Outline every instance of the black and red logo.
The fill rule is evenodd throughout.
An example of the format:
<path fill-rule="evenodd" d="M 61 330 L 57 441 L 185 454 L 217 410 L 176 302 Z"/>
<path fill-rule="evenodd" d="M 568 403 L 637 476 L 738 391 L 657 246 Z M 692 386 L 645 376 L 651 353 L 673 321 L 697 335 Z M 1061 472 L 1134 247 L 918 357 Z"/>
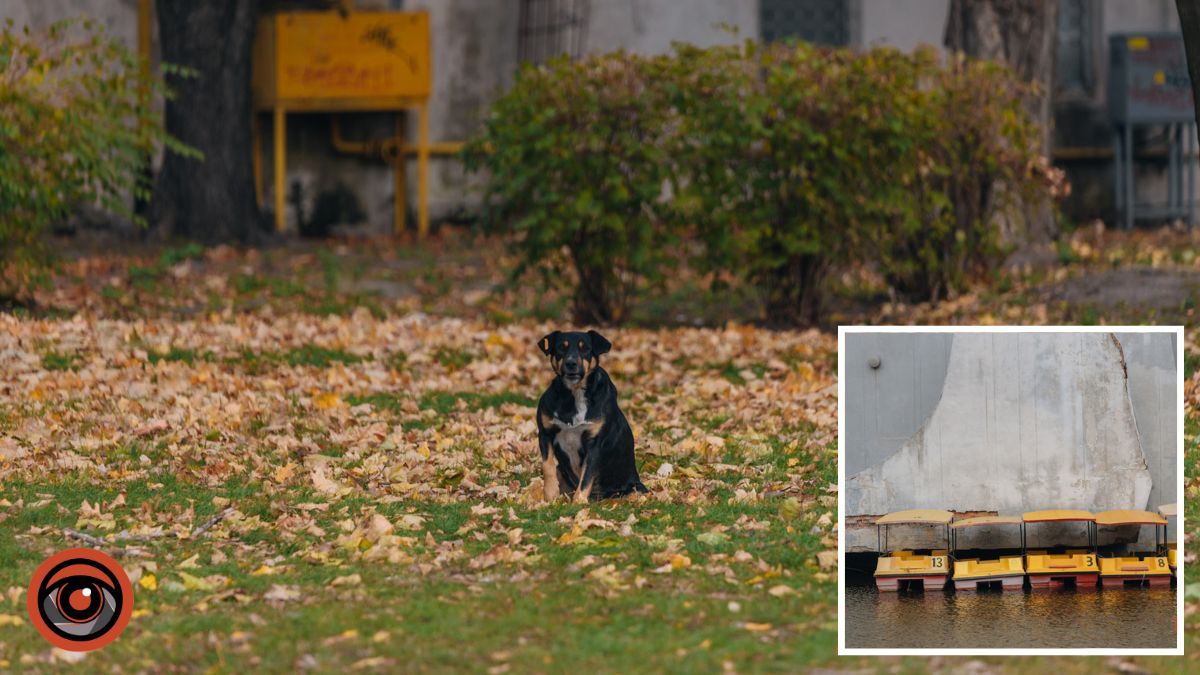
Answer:
<path fill-rule="evenodd" d="M 45 560 L 37 569 L 30 583 L 27 598 L 27 608 L 31 621 L 40 634 L 55 646 L 71 651 L 88 651 L 100 648 L 117 638 L 129 622 L 133 607 L 133 592 L 128 576 L 116 561 L 106 554 L 93 549 L 77 548 L 62 551 Z"/>

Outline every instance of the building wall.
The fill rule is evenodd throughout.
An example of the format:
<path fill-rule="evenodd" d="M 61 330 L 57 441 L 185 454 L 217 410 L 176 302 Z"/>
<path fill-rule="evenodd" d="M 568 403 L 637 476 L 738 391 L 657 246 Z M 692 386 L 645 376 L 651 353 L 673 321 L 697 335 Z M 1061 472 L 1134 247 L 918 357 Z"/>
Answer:
<path fill-rule="evenodd" d="M 898 450 L 905 440 L 912 436 L 928 417 L 941 397 L 953 336 L 948 333 L 851 333 L 846 335 L 845 372 L 845 400 L 854 402 L 854 406 L 847 406 L 846 444 L 854 450 L 845 454 L 845 474 L 851 475 L 881 462 Z M 878 359 L 878 367 L 872 367 L 870 359 Z"/>
<path fill-rule="evenodd" d="M 758 3 L 735 0 L 694 0 L 686 2 L 667 0 L 591 0 L 587 31 L 584 42 L 586 50 L 593 54 L 623 49 L 642 54 L 658 54 L 670 51 L 673 42 L 686 42 L 701 46 L 731 43 L 758 36 Z"/>
<path fill-rule="evenodd" d="M 518 67 L 518 14 L 516 1 L 474 0 L 356 0 L 355 6 L 362 9 L 424 9 L 430 11 L 433 55 L 433 94 L 429 103 L 431 141 L 463 141 L 476 131 L 488 105 L 511 84 Z M 591 0 L 583 46 L 592 54 L 620 49 L 649 54 L 667 51 L 674 40 L 706 45 L 736 41 L 758 35 L 757 3 L 734 0 Z M 297 185 L 304 206 L 309 212 L 318 193 L 341 182 L 355 192 L 366 211 L 369 231 L 389 231 L 393 222 L 394 173 L 382 160 L 335 154 L 330 139 L 329 114 L 289 115 L 287 122 L 287 218 L 290 227 L 296 226 L 291 194 Z M 17 25 L 44 26 L 63 17 L 85 15 L 95 17 L 136 49 L 136 0 L 7 0 L 0 4 L 0 20 L 11 17 Z M 478 202 L 479 191 L 455 159 L 433 157 L 430 166 L 430 208 L 434 221 Z M 353 139 L 380 138 L 393 135 L 395 120 L 391 114 L 349 114 L 342 117 L 343 135 Z M 273 204 L 273 172 L 270 144 L 272 129 L 268 114 L 259 118 L 262 126 L 265 205 Z M 408 161 L 408 204 L 410 215 L 415 211 L 417 183 L 415 158 Z M 417 116 L 410 114 L 405 122 L 408 138 L 416 142 Z"/>
<path fill-rule="evenodd" d="M 17 26 L 45 27 L 65 18 L 89 16 L 101 23 L 106 31 L 121 38 L 132 48 L 136 48 L 137 24 L 137 0 L 6 0 L 0 4 L 0 22 L 11 18 Z"/>
<path fill-rule="evenodd" d="M 874 515 L 909 508 L 945 508 L 961 512 L 992 511 L 1009 515 L 1042 508 L 1151 509 L 1177 499 L 1178 418 L 1176 346 L 1170 334 L 968 334 L 848 334 L 844 358 L 846 506 L 848 517 Z M 852 550 L 873 550 L 876 542 L 873 527 L 848 528 Z M 1040 534 L 1051 538 L 1065 533 L 1049 525 Z"/>
<path fill-rule="evenodd" d="M 432 18 L 434 91 L 430 104 L 430 135 L 434 141 L 459 141 L 471 136 L 490 102 L 510 85 L 517 69 L 518 15 L 516 0 L 356 0 L 357 7 L 369 9 L 428 9 Z M 1089 91 L 1061 95 L 1055 105 L 1055 148 L 1084 148 L 1088 157 L 1061 158 L 1075 189 L 1064 205 L 1067 216 L 1078 223 L 1100 218 L 1112 222 L 1112 131 L 1106 107 L 1107 35 L 1114 32 L 1179 30 L 1173 0 L 1098 0 L 1090 5 L 1095 12 L 1090 56 L 1096 81 Z M 748 0 L 590 0 L 583 48 L 592 54 L 621 48 L 645 54 L 665 52 L 675 40 L 707 45 L 760 36 L 759 2 Z M 337 155 L 331 147 L 328 115 L 296 115 L 288 120 L 288 190 L 294 182 L 309 210 L 318 193 L 340 182 L 351 188 L 362 202 L 370 230 L 385 231 L 391 227 L 394 183 L 392 169 L 378 159 Z M 851 43 L 860 46 L 890 45 L 906 50 L 926 42 L 940 49 L 950 0 L 847 0 Z M 11 18 L 19 25 L 43 26 L 67 16 L 92 15 L 132 47 L 135 43 L 137 0 L 7 0 L 0 4 L 0 19 Z M 436 220 L 477 203 L 480 192 L 455 159 L 432 158 L 430 182 L 431 212 Z M 343 127 L 350 138 L 391 136 L 395 123 L 389 115 L 345 115 Z M 1166 196 L 1165 161 L 1140 163 L 1137 175 L 1140 200 L 1164 201 Z M 416 160 L 408 160 L 408 202 L 411 213 L 416 201 Z M 272 204 L 269 142 L 263 148 L 267 205 Z M 404 123 L 409 139 L 416 137 L 415 115 Z M 271 133 L 269 119 L 263 119 L 263 134 Z M 294 223 L 295 215 L 288 199 L 288 221 Z"/>
<path fill-rule="evenodd" d="M 941 51 L 946 20 L 949 10 L 949 0 L 859 0 L 860 30 L 857 43 L 863 46 L 887 45 L 908 51 L 922 44 L 932 45 Z"/>

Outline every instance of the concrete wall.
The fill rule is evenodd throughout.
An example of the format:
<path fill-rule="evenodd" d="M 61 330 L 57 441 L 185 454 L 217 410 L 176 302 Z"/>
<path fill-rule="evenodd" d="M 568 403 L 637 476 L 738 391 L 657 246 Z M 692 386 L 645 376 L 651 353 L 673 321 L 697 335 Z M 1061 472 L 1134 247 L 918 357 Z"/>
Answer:
<path fill-rule="evenodd" d="M 946 19 L 949 11 L 949 0 L 859 0 L 860 27 L 856 42 L 863 46 L 889 45 L 904 50 L 910 50 L 922 44 L 929 44 L 941 50 Z"/>
<path fill-rule="evenodd" d="M 587 31 L 584 42 L 587 52 L 600 53 L 621 49 L 643 54 L 657 54 L 669 51 L 673 42 L 684 42 L 702 46 L 731 43 L 758 36 L 759 30 L 757 3 L 735 0 L 692 0 L 685 2 L 666 0 L 591 0 Z"/>
<path fill-rule="evenodd" d="M 988 511 L 1010 514 L 1045 508 L 1082 508 L 1095 511 L 1117 508 L 1151 509 L 1177 499 L 1177 368 L 1173 336 L 1168 334 L 909 334 L 847 334 L 845 357 L 845 420 L 846 504 L 848 517 L 874 515 L 909 508 L 945 508 L 961 512 Z M 851 550 L 874 550 L 874 528 L 852 527 L 847 531 Z M 1031 531 L 1031 544 L 1067 535 L 1063 529 L 1050 526 Z M 964 544 L 1000 534 L 977 530 L 964 537 Z M 872 357 L 879 358 L 879 368 L 871 368 Z M 1142 536 L 1153 540 L 1149 528 Z"/>
<path fill-rule="evenodd" d="M 17 26 L 45 27 L 63 18 L 89 16 L 100 22 L 110 34 L 117 36 L 126 42 L 132 49 L 136 48 L 137 24 L 136 26 L 137 0 L 6 0 L 0 4 L 0 22 L 11 18 Z"/>
<path fill-rule="evenodd" d="M 845 454 L 846 474 L 851 475 L 881 462 L 894 453 L 924 422 L 940 399 L 953 336 L 949 334 L 851 333 L 846 335 L 845 386 L 846 401 L 854 401 L 853 411 L 847 406 L 846 444 L 855 450 Z M 877 367 L 870 367 L 872 358 L 879 359 Z"/>
<path fill-rule="evenodd" d="M 1176 335 L 1162 333 L 1119 333 L 1117 336 L 1123 348 L 1128 370 L 1128 387 L 1135 420 L 1152 481 L 1152 486 L 1147 505 L 1152 511 L 1159 505 L 1179 500 L 1177 479 L 1178 439 L 1178 405 L 1177 390 L 1178 372 Z"/>

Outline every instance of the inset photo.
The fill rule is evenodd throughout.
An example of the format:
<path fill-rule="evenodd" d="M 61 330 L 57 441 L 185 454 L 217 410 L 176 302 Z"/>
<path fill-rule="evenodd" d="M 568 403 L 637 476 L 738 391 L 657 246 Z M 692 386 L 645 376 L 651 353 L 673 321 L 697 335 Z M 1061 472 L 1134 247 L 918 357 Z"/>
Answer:
<path fill-rule="evenodd" d="M 1181 327 L 844 327 L 839 330 L 839 654 L 1004 654 L 1027 653 L 1098 654 L 1182 654 L 1183 587 L 1181 501 L 1183 493 L 1183 335 Z"/>

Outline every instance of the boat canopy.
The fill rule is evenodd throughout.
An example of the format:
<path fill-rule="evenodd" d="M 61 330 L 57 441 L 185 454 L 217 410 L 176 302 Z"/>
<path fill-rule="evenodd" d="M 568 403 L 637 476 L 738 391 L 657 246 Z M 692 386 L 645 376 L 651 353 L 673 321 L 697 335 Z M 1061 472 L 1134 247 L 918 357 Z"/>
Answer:
<path fill-rule="evenodd" d="M 1148 511 L 1132 510 L 1111 510 L 1096 514 L 1095 521 L 1098 526 L 1139 525 L 1168 525 L 1167 520 L 1161 516 Z"/>
<path fill-rule="evenodd" d="M 1083 510 L 1068 510 L 1056 509 L 1054 510 L 1045 510 L 1028 512 L 1022 515 L 1023 521 L 1027 523 L 1036 522 L 1069 521 L 1095 521 L 1096 517 L 1091 512 Z"/>
<path fill-rule="evenodd" d="M 948 524 L 953 518 L 953 514 L 948 511 L 929 509 L 915 509 L 890 513 L 879 518 L 874 524 L 878 525 L 917 524 Z"/>
<path fill-rule="evenodd" d="M 951 524 L 951 528 L 958 529 L 983 526 L 998 525 L 1019 525 L 1023 522 L 1021 518 L 1016 516 L 981 516 L 955 521 Z"/>
<path fill-rule="evenodd" d="M 1169 503 L 1159 506 L 1157 510 L 1159 514 L 1166 518 L 1174 517 L 1178 515 L 1178 503 Z"/>

